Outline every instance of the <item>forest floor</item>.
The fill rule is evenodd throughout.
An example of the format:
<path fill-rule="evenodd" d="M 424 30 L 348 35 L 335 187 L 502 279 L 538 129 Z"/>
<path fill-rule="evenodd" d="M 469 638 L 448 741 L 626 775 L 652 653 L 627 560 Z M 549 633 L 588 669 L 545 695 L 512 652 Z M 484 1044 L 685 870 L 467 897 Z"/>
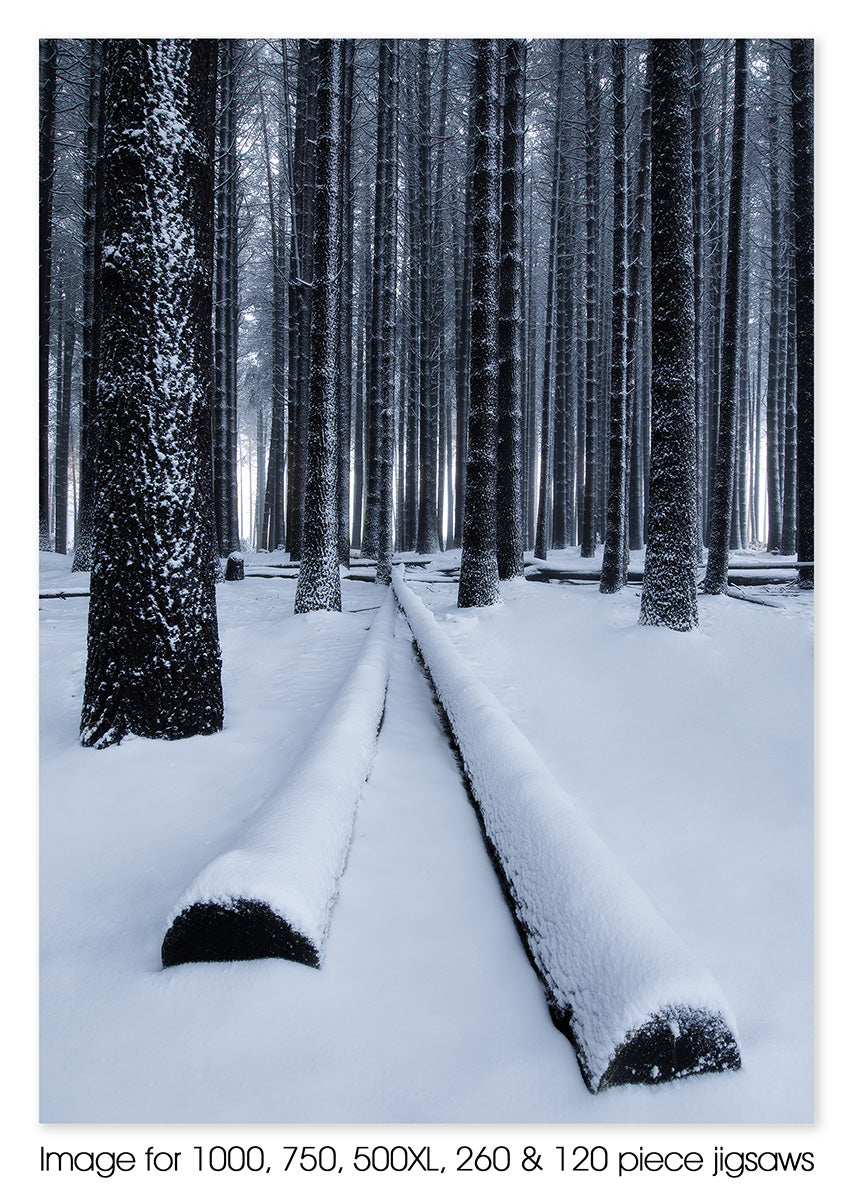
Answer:
<path fill-rule="evenodd" d="M 132 738 L 103 752 L 81 748 L 77 739 L 85 660 L 87 599 L 40 600 L 41 1120 L 45 1122 L 462 1123 L 809 1122 L 812 1118 L 813 596 L 782 584 L 748 591 L 775 606 L 700 596 L 700 630 L 686 635 L 638 626 L 639 586 L 605 598 L 590 584 L 515 582 L 495 609 L 457 610 L 450 553 L 408 571 L 409 582 L 618 859 L 714 975 L 735 1014 L 743 1058 L 742 1071 L 588 1094 L 571 1047 L 550 1022 L 541 987 L 522 948 L 402 617 L 398 614 L 385 719 L 361 802 L 321 970 L 279 960 L 160 967 L 165 918 L 198 870 L 232 843 L 257 807 L 282 783 L 356 658 L 379 599 L 374 583 L 344 580 L 344 613 L 293 616 L 295 578 L 253 578 L 217 585 L 226 715 L 223 733 L 176 743 Z M 42 554 L 41 592 L 86 590 L 89 578 L 70 573 L 70 557 Z M 282 555 L 246 555 L 246 572 L 270 572 Z M 549 565 L 579 566 L 576 549 L 549 555 Z"/>

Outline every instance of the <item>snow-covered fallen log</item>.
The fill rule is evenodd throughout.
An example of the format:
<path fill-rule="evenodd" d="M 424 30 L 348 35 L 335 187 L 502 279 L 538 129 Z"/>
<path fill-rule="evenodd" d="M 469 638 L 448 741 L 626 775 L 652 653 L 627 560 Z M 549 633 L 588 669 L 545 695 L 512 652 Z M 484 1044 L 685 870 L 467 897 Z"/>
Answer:
<path fill-rule="evenodd" d="M 169 916 L 161 953 L 164 967 L 194 961 L 226 961 L 278 956 L 318 967 L 348 852 L 360 792 L 369 772 L 384 708 L 396 611 L 394 596 L 389 589 L 368 633 L 360 657 L 281 790 L 258 810 L 236 846 L 217 857 L 201 871 L 180 898 Z"/>
<path fill-rule="evenodd" d="M 395 568 L 391 581 L 453 734 L 486 837 L 532 961 L 543 982 L 554 1024 L 574 1043 L 584 1080 L 592 1093 L 620 1083 L 655 1083 L 689 1075 L 740 1067 L 740 1055 L 728 1006 L 713 978 L 668 925 L 593 830 L 489 690 L 480 681 L 440 627 L 437 620 Z"/>

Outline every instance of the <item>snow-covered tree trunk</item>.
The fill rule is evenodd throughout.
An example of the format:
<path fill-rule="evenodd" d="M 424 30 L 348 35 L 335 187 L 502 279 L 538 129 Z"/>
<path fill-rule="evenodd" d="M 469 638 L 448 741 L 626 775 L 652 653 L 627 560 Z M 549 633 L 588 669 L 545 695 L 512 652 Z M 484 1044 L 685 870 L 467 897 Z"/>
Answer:
<path fill-rule="evenodd" d="M 496 474 L 498 341 L 497 337 L 499 225 L 498 202 L 499 195 L 497 125 L 497 44 L 495 39 L 475 40 L 474 78 L 471 98 L 470 135 L 472 146 L 471 180 L 472 242 L 470 409 L 469 413 L 462 556 L 457 603 L 459 607 L 485 606 L 500 602 L 496 549 Z"/>
<path fill-rule="evenodd" d="M 621 589 L 627 577 L 626 533 L 628 422 L 627 397 L 627 286 L 628 263 L 627 158 L 626 138 L 627 112 L 626 80 L 628 47 L 626 39 L 614 39 L 611 48 L 613 84 L 613 233 L 612 253 L 613 265 L 611 336 L 611 373 L 608 486 L 605 541 L 600 589 L 604 593 L 613 593 Z"/>
<path fill-rule="evenodd" d="M 352 459 L 352 401 L 353 389 L 352 350 L 353 346 L 354 220 L 354 194 L 352 174 L 352 133 L 355 43 L 351 38 L 342 41 L 341 146 L 341 197 L 342 219 L 341 256 L 341 289 L 342 307 L 340 323 L 340 368 L 341 372 L 338 447 L 338 552 L 341 565 L 348 568 L 350 561 L 350 471 Z"/>
<path fill-rule="evenodd" d="M 101 347 L 97 408 L 98 436 L 97 490 L 86 675 L 81 726 L 82 744 L 104 748 L 128 734 L 175 739 L 220 730 L 223 713 L 213 567 L 210 461 L 213 144 L 213 107 L 217 46 L 214 40 L 107 40 L 104 45 L 104 204 L 100 259 Z"/>
<path fill-rule="evenodd" d="M 785 426 L 782 498 L 782 523 L 780 552 L 784 555 L 794 555 L 796 551 L 796 491 L 797 400 L 796 393 L 796 302 L 795 297 L 796 281 L 793 276 L 794 256 L 792 252 L 789 256 L 787 318 L 786 341 L 787 339 L 785 402 L 784 418 Z"/>
<path fill-rule="evenodd" d="M 702 39 L 691 39 L 691 126 L 693 194 L 693 240 L 695 329 L 694 340 L 697 482 L 696 556 L 698 564 L 703 561 L 705 489 L 703 485 L 703 431 L 707 424 L 707 404 L 705 364 L 706 351 L 705 342 L 705 285 L 704 278 L 706 251 L 706 191 L 704 147 L 705 97 L 704 47 Z"/>
<path fill-rule="evenodd" d="M 285 372 L 286 347 L 285 324 L 285 262 L 281 171 L 277 189 L 273 179 L 270 140 L 260 69 L 256 59 L 258 104 L 260 117 L 266 182 L 266 197 L 269 216 L 269 243 L 272 279 L 270 324 L 271 328 L 271 373 L 272 390 L 270 412 L 270 429 L 267 466 L 258 471 L 259 547 L 273 550 L 285 543 L 285 501 L 284 497 L 286 401 Z M 284 69 L 285 59 L 282 47 L 282 64 Z"/>
<path fill-rule="evenodd" d="M 454 487 L 454 542 L 461 546 L 464 533 L 464 517 L 467 480 L 466 475 L 468 451 L 468 421 L 470 398 L 472 271 L 471 255 L 472 237 L 472 194 L 470 186 L 466 190 L 464 222 L 460 222 L 456 243 L 458 266 L 456 348 L 456 469 Z M 466 170 L 470 177 L 472 146 L 469 136 L 467 151 L 468 161 Z"/>
<path fill-rule="evenodd" d="M 238 161 L 236 139 L 235 42 L 232 38 L 221 41 L 216 126 L 214 293 L 214 361 L 213 462 L 214 507 L 218 553 L 224 557 L 239 549 L 236 428 L 237 418 L 236 382 L 238 309 L 237 250 Z"/>
<path fill-rule="evenodd" d="M 560 206 L 563 92 L 565 63 L 565 39 L 561 39 L 559 49 L 553 137 L 551 190 L 548 245 L 548 260 L 543 359 L 538 496 L 534 553 L 537 558 L 546 560 L 551 540 L 552 522 L 554 439 L 554 324 L 556 281 L 555 277 Z"/>
<path fill-rule="evenodd" d="M 654 39 L 651 44 L 650 84 L 652 111 L 651 171 L 652 337 L 652 416 L 647 545 L 640 623 L 685 631 L 698 626 L 694 549 L 695 504 L 694 313 L 692 245 L 692 202 L 689 85 L 689 47 L 686 39 Z"/>
<path fill-rule="evenodd" d="M 746 39 L 738 39 L 736 50 L 734 97 L 734 118 L 732 138 L 732 159 L 726 264 L 725 305 L 722 344 L 719 420 L 716 465 L 709 532 L 709 551 L 704 587 L 708 594 L 723 594 L 727 587 L 729 540 L 733 506 L 736 462 L 738 339 L 741 305 L 741 265 L 744 254 L 744 178 L 746 135 L 747 45 Z"/>
<path fill-rule="evenodd" d="M 420 346 L 419 369 L 420 422 L 417 551 L 430 556 L 439 550 L 438 513 L 437 503 L 439 394 L 438 381 L 438 328 L 435 279 L 436 257 L 433 233 L 432 155 L 429 47 L 429 39 L 419 39 L 417 50 L 417 267 L 420 286 Z"/>
<path fill-rule="evenodd" d="M 779 47 L 770 46 L 770 80 L 772 87 L 768 120 L 769 153 L 768 174 L 770 217 L 770 281 L 771 285 L 766 413 L 767 550 L 776 552 L 780 550 L 782 515 L 781 448 L 784 438 L 784 383 L 786 290 L 785 283 L 785 249 L 783 237 L 784 187 L 780 161 L 781 67 Z"/>
<path fill-rule="evenodd" d="M 316 129 L 313 231 L 313 277 L 311 298 L 310 367 L 307 423 L 305 500 L 302 523 L 301 563 L 296 591 L 295 613 L 341 609 L 340 574 L 338 556 L 337 459 L 338 449 L 339 325 L 340 302 L 339 257 L 341 232 L 339 106 L 341 50 L 340 39 L 321 39 L 316 46 Z"/>
<path fill-rule="evenodd" d="M 596 497 L 598 438 L 597 388 L 598 340 L 598 217 L 600 106 L 598 75 L 597 50 L 594 42 L 584 41 L 586 239 L 586 324 L 584 454 L 584 483 L 581 557 L 592 558 L 596 547 L 597 524 Z"/>
<path fill-rule="evenodd" d="M 813 43 L 806 39 L 790 39 L 793 141 L 792 172 L 794 189 L 793 206 L 796 277 L 797 479 L 797 552 L 800 562 L 814 562 L 814 148 L 813 144 L 814 116 Z M 813 588 L 814 567 L 800 567 L 799 584 L 801 588 Z"/>
<path fill-rule="evenodd" d="M 51 329 L 52 231 L 56 111 L 56 75 L 57 39 L 41 39 L 40 47 L 39 205 L 39 480 L 38 485 L 39 507 L 39 550 L 50 550 L 49 370 Z"/>
<path fill-rule="evenodd" d="M 523 188 L 526 61 L 526 43 L 519 38 L 506 41 L 504 53 L 504 83 L 501 188 L 501 238 L 499 288 L 499 317 L 497 525 L 497 555 L 499 576 L 503 579 L 524 577 L 522 516 L 522 352 Z"/>
<path fill-rule="evenodd" d="M 377 558 L 376 583 L 390 585 L 394 538 L 395 370 L 396 297 L 397 155 L 398 57 L 396 41 L 384 38 L 380 44 L 380 105 L 385 110 L 377 152 L 377 179 L 376 240 L 379 262 L 375 265 L 374 278 L 379 289 L 377 369 L 378 471 Z"/>
<path fill-rule="evenodd" d="M 524 158 L 524 110 L 527 58 L 527 44 L 519 38 L 511 38 L 504 47 L 504 100 L 500 184 L 500 256 L 498 338 L 498 531 L 498 574 L 502 580 L 524 576 L 524 539 L 522 528 L 522 309 Z"/>
<path fill-rule="evenodd" d="M 313 296 L 313 233 L 317 132 L 317 41 L 302 38 L 299 43 L 298 79 L 294 134 L 294 181 L 292 193 L 289 357 L 289 391 L 287 445 L 287 546 L 293 559 L 301 558 L 304 531 L 303 524 L 306 498 L 307 446 L 308 433 Z"/>
<path fill-rule="evenodd" d="M 69 459 L 72 374 L 77 329 L 75 296 L 64 295 L 60 311 L 61 315 L 57 323 L 57 371 L 55 439 L 54 522 L 54 549 L 56 553 L 67 554 L 68 471 Z"/>
<path fill-rule="evenodd" d="M 81 367 L 82 381 L 79 405 L 80 475 L 79 510 L 75 529 L 73 571 L 89 571 L 92 563 L 92 531 L 94 496 L 94 471 L 96 456 L 95 435 L 96 431 L 95 412 L 97 378 L 98 324 L 99 309 L 95 301 L 96 264 L 96 235 L 101 193 L 98 183 L 102 122 L 100 116 L 101 70 L 101 41 L 93 38 L 89 44 L 89 63 L 86 129 L 83 171 L 84 181 L 84 213 L 82 227 L 82 356 Z"/>
<path fill-rule="evenodd" d="M 628 523 L 629 527 L 629 549 L 642 549 L 644 528 L 643 511 L 645 484 L 644 456 L 645 424 L 643 417 L 643 375 L 641 367 L 642 338 L 641 311 L 641 289 L 645 290 L 646 276 L 642 266 L 647 243 L 647 223 L 651 130 L 651 112 L 647 70 L 643 85 L 643 105 L 630 239 L 630 261 L 626 325 L 627 348 L 627 375 L 626 388 L 631 416 Z"/>

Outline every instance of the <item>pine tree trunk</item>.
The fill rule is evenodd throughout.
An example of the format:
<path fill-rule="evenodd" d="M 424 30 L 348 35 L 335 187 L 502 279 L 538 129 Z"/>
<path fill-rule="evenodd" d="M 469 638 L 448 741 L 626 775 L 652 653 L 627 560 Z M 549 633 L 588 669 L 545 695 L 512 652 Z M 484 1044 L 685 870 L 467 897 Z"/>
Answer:
<path fill-rule="evenodd" d="M 627 394 L 627 290 L 628 283 L 627 158 L 626 138 L 627 112 L 626 76 L 628 47 L 626 39 L 611 42 L 614 104 L 613 129 L 614 178 L 613 189 L 613 271 L 612 290 L 609 461 L 606 531 L 600 590 L 611 594 L 621 589 L 627 577 L 626 530 L 628 423 Z"/>
<path fill-rule="evenodd" d="M 792 147 L 793 211 L 796 275 L 797 500 L 797 557 L 802 562 L 814 562 L 814 190 L 813 43 L 806 39 L 790 39 L 793 143 Z M 806 589 L 814 585 L 814 567 L 801 567 L 799 571 L 799 587 Z"/>
<path fill-rule="evenodd" d="M 64 300 L 64 318 L 58 331 L 61 335 L 61 367 L 57 362 L 57 396 L 55 450 L 54 518 L 54 549 L 56 553 L 67 554 L 68 476 L 71 402 L 72 372 L 77 327 L 75 303 L 66 296 Z"/>
<path fill-rule="evenodd" d="M 432 231 L 433 219 L 429 45 L 428 39 L 419 39 L 417 51 L 417 166 L 418 276 L 420 283 L 420 419 L 417 551 L 431 556 L 439 550 L 437 507 L 438 454 L 438 335 L 435 280 L 435 250 Z"/>
<path fill-rule="evenodd" d="M 341 373 L 338 440 L 338 554 L 341 565 L 348 568 L 350 561 L 350 478 L 352 458 L 352 384 L 353 312 L 354 196 L 352 180 L 352 133 L 355 43 L 351 38 L 342 41 L 341 150 L 341 201 L 342 205 L 341 272 L 341 340 L 340 355 Z"/>
<path fill-rule="evenodd" d="M 99 186 L 102 127 L 100 98 L 101 90 L 101 44 L 99 39 L 92 39 L 89 44 L 89 63 L 86 134 L 83 170 L 84 182 L 84 211 L 82 235 L 82 382 L 79 406 L 80 469 L 79 510 L 75 528 L 73 571 L 90 571 L 93 553 L 92 532 L 94 497 L 94 468 L 97 456 L 95 407 L 97 379 L 99 306 L 96 302 L 96 229 L 99 219 L 102 190 Z"/>
<path fill-rule="evenodd" d="M 499 345 L 498 387 L 497 556 L 499 577 L 504 580 L 524 576 L 521 481 L 522 469 L 522 287 L 523 255 L 522 237 L 526 59 L 526 45 L 521 39 L 506 41 L 503 56 L 504 99 L 503 105 L 498 341 Z"/>
<path fill-rule="evenodd" d="M 299 43 L 299 70 L 294 138 L 294 182 L 291 219 L 293 256 L 291 266 L 288 446 L 287 511 L 287 545 L 293 559 L 301 558 L 305 509 L 311 349 L 313 281 L 313 228 L 316 157 L 316 94 L 317 88 L 316 43 L 303 38 Z"/>
<path fill-rule="evenodd" d="M 376 583 L 390 585 L 394 539 L 393 507 L 395 428 L 395 346 L 397 265 L 396 261 L 397 223 L 397 170 L 398 55 L 396 43 L 388 38 L 380 42 L 379 102 L 385 109 L 385 118 L 382 124 L 382 141 L 377 148 L 377 180 L 382 184 L 377 189 L 376 234 L 379 253 L 378 285 L 380 289 L 378 339 L 377 413 L 379 425 L 378 537 Z"/>
<path fill-rule="evenodd" d="M 631 416 L 629 486 L 629 549 L 640 550 L 644 542 L 643 506 L 645 486 L 643 397 L 641 359 L 641 287 L 647 277 L 643 265 L 647 241 L 647 222 L 651 133 L 651 110 L 647 71 L 643 89 L 644 95 L 630 244 L 630 260 L 626 331 L 628 345 L 627 356 L 627 393 Z"/>
<path fill-rule="evenodd" d="M 784 555 L 794 555 L 796 551 L 796 492 L 797 401 L 796 390 L 796 281 L 790 269 L 788 274 L 786 336 L 787 348 L 786 361 L 785 414 L 785 432 L 782 480 L 782 522 L 780 552 Z"/>
<path fill-rule="evenodd" d="M 219 84 L 216 137 L 214 316 L 213 486 L 218 554 L 224 557 L 239 549 L 236 443 L 236 379 L 238 306 L 237 283 L 237 248 L 236 233 L 238 164 L 236 142 L 235 88 L 235 41 L 223 38 L 220 45 Z"/>
<path fill-rule="evenodd" d="M 462 557 L 457 602 L 459 607 L 487 606 L 500 602 L 496 549 L 496 518 L 495 514 L 497 420 L 499 200 L 497 122 L 497 45 L 494 39 L 477 39 L 474 44 L 475 55 L 469 133 L 472 148 L 470 185 L 472 222 L 471 347 L 470 403 Z"/>
<path fill-rule="evenodd" d="M 320 39 L 316 46 L 316 141 L 314 146 L 313 229 L 309 391 L 308 396 L 305 497 L 302 525 L 301 562 L 293 611 L 297 614 L 320 610 L 341 611 L 340 571 L 338 557 L 338 395 L 340 371 L 340 238 L 341 234 L 339 90 L 340 86 L 341 48 L 340 39 Z"/>
<path fill-rule="evenodd" d="M 49 382 L 51 327 L 52 235 L 56 112 L 56 79 L 57 39 L 41 39 L 40 47 L 39 203 L 39 484 L 39 550 L 51 550 L 50 515 Z"/>
<path fill-rule="evenodd" d="M 597 469 L 597 377 L 598 357 L 597 318 L 598 296 L 597 245 L 599 162 L 598 158 L 600 125 L 597 74 L 597 55 L 591 42 L 585 42 L 584 59 L 585 103 L 586 226 L 586 349 L 584 488 L 581 557 L 589 558 L 595 555 L 597 526 L 596 501 Z"/>
<path fill-rule="evenodd" d="M 126 734 L 173 739 L 220 730 L 223 712 L 214 586 L 210 462 L 213 175 L 213 123 L 217 46 L 214 40 L 105 41 L 104 46 L 104 212 L 101 232 L 101 354 L 97 400 L 98 450 L 95 558 L 92 570 L 87 664 L 81 728 L 83 745 L 101 747 L 120 741 Z"/>
<path fill-rule="evenodd" d="M 704 49 L 702 39 L 691 39 L 691 125 L 693 204 L 693 240 L 695 328 L 694 341 L 697 478 L 696 563 L 703 562 L 703 533 L 705 526 L 704 442 L 707 435 L 707 401 L 705 364 L 706 350 L 705 290 L 706 228 L 705 133 L 705 96 Z"/>
<path fill-rule="evenodd" d="M 733 503 L 736 464 L 738 339 L 740 324 L 741 294 L 741 267 L 744 243 L 744 176 L 746 141 L 747 45 L 746 39 L 738 39 L 736 48 L 732 150 L 724 319 L 722 343 L 720 398 L 716 464 L 709 534 L 709 551 L 704 587 L 707 594 L 723 594 L 727 587 L 729 542 Z"/>
<path fill-rule="evenodd" d="M 461 295 L 457 308 L 458 317 L 456 351 L 456 464 L 454 526 L 454 540 L 457 545 L 462 545 L 464 532 L 465 512 L 465 501 L 467 489 L 468 429 L 469 417 L 472 321 L 471 317 L 472 297 L 472 192 L 469 185 L 466 190 L 464 228 L 460 231 Z M 472 170 L 472 145 L 469 137 L 467 171 L 470 180 Z"/>
<path fill-rule="evenodd" d="M 695 490 L 694 306 L 692 259 L 692 172 L 689 97 L 689 47 L 686 39 L 656 39 L 651 42 L 650 82 L 652 111 L 651 176 L 652 332 L 652 435 L 648 514 L 648 540 L 639 623 L 687 632 L 698 625 L 694 554 Z"/>
<path fill-rule="evenodd" d="M 554 437 L 554 337 L 557 241 L 559 224 L 562 138 L 562 111 L 565 62 L 565 40 L 561 38 L 559 51 L 553 135 L 552 169 L 548 249 L 548 259 L 541 400 L 541 416 L 538 495 L 534 557 L 546 560 L 551 541 L 552 523 Z"/>
<path fill-rule="evenodd" d="M 782 240 L 783 222 L 782 186 L 779 157 L 780 153 L 778 82 L 778 51 L 772 49 L 774 69 L 771 77 L 777 86 L 777 92 L 772 96 L 769 118 L 769 196 L 771 216 L 771 261 L 770 266 L 771 300 L 768 359 L 766 464 L 767 510 L 767 550 L 778 553 L 781 544 L 782 488 L 780 465 L 780 413 L 784 413 L 784 343 L 785 319 L 784 257 Z"/>
<path fill-rule="evenodd" d="M 285 520 L 283 486 L 285 467 L 285 284 L 283 234 L 281 215 L 281 189 L 276 190 L 273 180 L 270 141 L 260 77 L 258 72 L 258 91 L 265 164 L 269 218 L 272 286 L 271 339 L 272 371 L 272 394 L 267 468 L 259 474 L 258 507 L 263 499 L 259 546 L 272 551 L 285 542 Z M 264 478 L 263 492 L 259 491 L 262 473 Z"/>

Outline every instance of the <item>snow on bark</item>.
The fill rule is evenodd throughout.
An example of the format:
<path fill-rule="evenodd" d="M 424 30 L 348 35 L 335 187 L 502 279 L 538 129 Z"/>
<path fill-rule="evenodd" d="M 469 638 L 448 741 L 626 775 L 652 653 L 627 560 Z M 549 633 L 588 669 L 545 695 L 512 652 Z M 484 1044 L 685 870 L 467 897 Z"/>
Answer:
<path fill-rule="evenodd" d="M 732 156 L 725 284 L 725 298 L 721 358 L 721 373 L 716 463 L 708 541 L 709 552 L 704 587 L 705 593 L 724 594 L 727 588 L 728 558 L 733 510 L 737 448 L 738 386 L 738 340 L 740 333 L 742 295 L 741 290 L 744 226 L 744 175 L 747 133 L 746 129 L 747 99 L 747 41 L 739 38 L 736 45 Z"/>
<path fill-rule="evenodd" d="M 210 99 L 217 43 L 191 40 L 127 40 L 105 42 L 104 80 L 103 219 L 100 280 L 101 344 L 97 405 L 97 485 L 87 667 L 81 729 L 82 744 L 103 748 L 131 733 L 147 737 L 180 738 L 221 729 L 223 713 L 214 580 L 210 491 L 212 139 Z"/>
<path fill-rule="evenodd" d="M 651 207 L 652 291 L 652 403 L 648 522 L 649 528 L 640 624 L 686 631 L 698 626 L 694 547 L 696 500 L 695 478 L 694 321 L 692 242 L 692 173 L 688 43 L 683 39 L 656 39 L 652 44 L 650 83 L 652 109 L 652 202 Z"/>
<path fill-rule="evenodd" d="M 581 1072 L 592 1093 L 621 1083 L 649 1083 L 739 1067 L 740 1059 L 731 1015 L 715 981 L 663 919 L 597 835 L 490 692 L 475 675 L 423 603 L 406 584 L 402 571 L 395 567 L 392 582 L 457 743 L 474 800 L 533 963 L 544 984 L 553 1021 L 576 1046 Z"/>
<path fill-rule="evenodd" d="M 521 38 L 506 41 L 504 56 L 504 86 L 501 197 L 501 256 L 499 276 L 499 316 L 497 519 L 497 556 L 500 579 L 524 578 L 524 551 L 522 525 L 522 381 L 523 335 L 522 325 L 524 128 L 526 73 L 526 44 Z"/>
<path fill-rule="evenodd" d="M 791 39 L 793 160 L 792 165 L 794 194 L 793 207 L 796 274 L 796 297 L 797 487 L 797 552 L 800 562 L 813 562 L 814 546 L 814 114 L 813 42 L 806 39 Z M 814 584 L 814 566 L 806 566 L 799 570 L 799 586 L 809 590 Z"/>
<path fill-rule="evenodd" d="M 383 715 L 396 613 L 394 597 L 390 588 L 367 636 L 361 655 L 282 788 L 252 818 L 236 846 L 217 857 L 190 883 L 169 916 L 161 950 L 164 967 L 192 961 L 226 961 L 278 956 L 319 967 L 346 862 L 361 789 L 370 772 L 378 730 Z"/>
<path fill-rule="evenodd" d="M 626 83 L 628 50 L 627 39 L 614 39 L 611 44 L 611 58 L 613 81 L 613 226 L 612 259 L 613 288 L 612 295 L 609 453 L 605 543 L 603 555 L 600 589 L 603 593 L 615 593 L 623 587 L 627 573 L 627 547 L 626 524 L 628 449 L 627 342 L 628 204 L 628 170 L 626 137 L 627 111 Z"/>
<path fill-rule="evenodd" d="M 314 263 L 311 312 L 311 345 L 307 447 L 307 467 L 300 571 L 295 600 L 295 613 L 341 609 L 340 574 L 338 552 L 338 438 L 339 332 L 340 161 L 338 88 L 340 65 L 340 41 L 323 38 L 318 44 L 316 172 L 313 251 Z"/>
<path fill-rule="evenodd" d="M 377 132 L 377 178 L 374 238 L 376 249 L 374 285 L 378 290 L 376 310 L 377 322 L 372 335 L 377 339 L 375 389 L 378 451 L 376 463 L 378 474 L 377 482 L 376 545 L 377 558 L 376 583 L 387 586 L 390 582 L 394 544 L 395 378 L 397 262 L 397 117 L 399 82 L 398 54 L 396 41 L 383 38 L 380 42 L 379 97 L 383 111 Z"/>
<path fill-rule="evenodd" d="M 470 398 L 462 554 L 457 606 L 461 607 L 485 606 L 500 603 L 496 549 L 497 409 L 498 343 L 498 256 L 499 250 L 497 106 L 497 52 L 495 39 L 476 40 L 471 120 L 472 158 L 471 196 L 472 206 L 472 277 Z"/>

